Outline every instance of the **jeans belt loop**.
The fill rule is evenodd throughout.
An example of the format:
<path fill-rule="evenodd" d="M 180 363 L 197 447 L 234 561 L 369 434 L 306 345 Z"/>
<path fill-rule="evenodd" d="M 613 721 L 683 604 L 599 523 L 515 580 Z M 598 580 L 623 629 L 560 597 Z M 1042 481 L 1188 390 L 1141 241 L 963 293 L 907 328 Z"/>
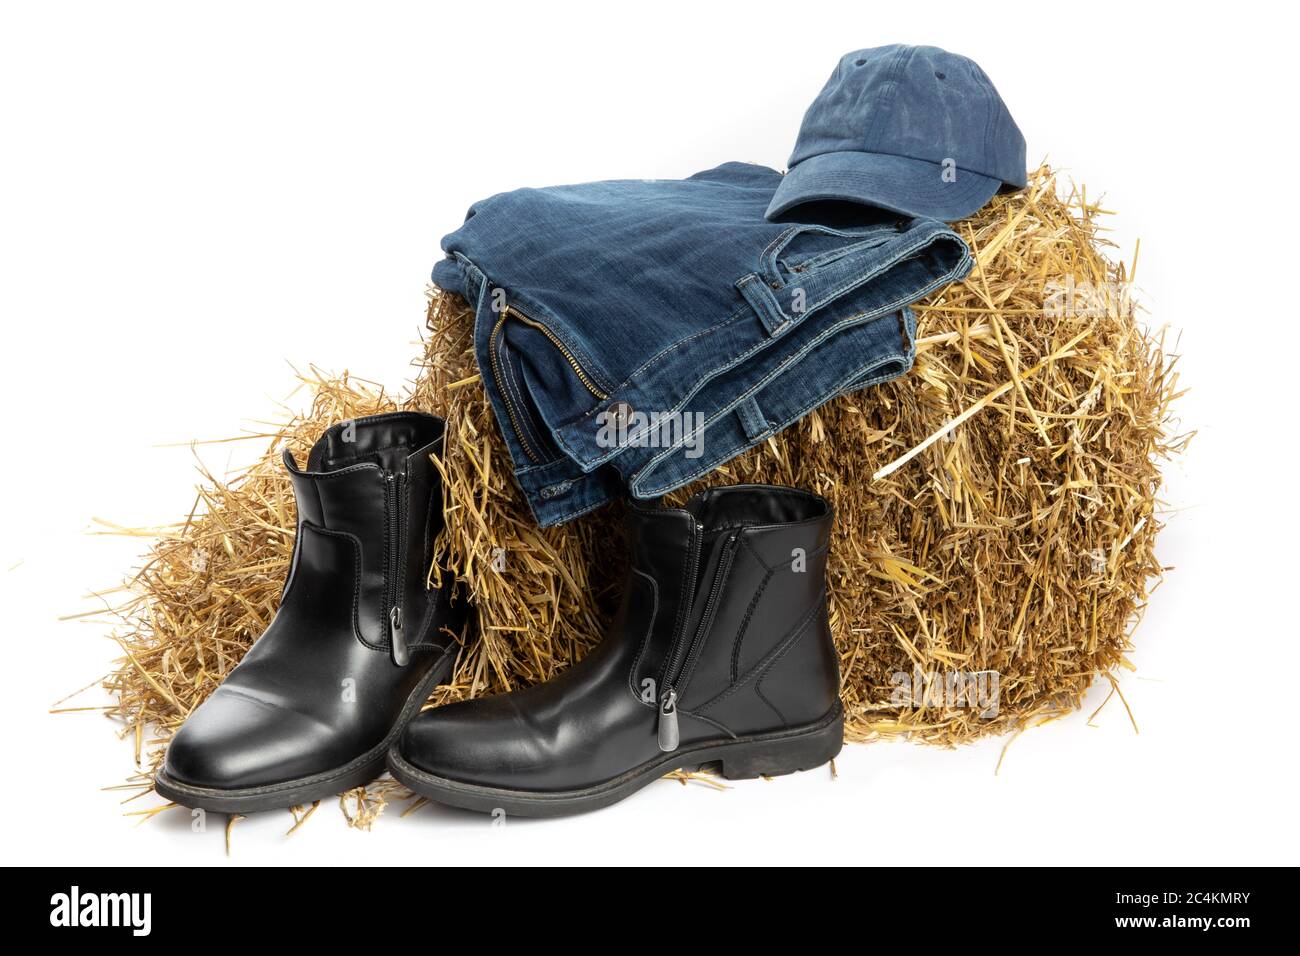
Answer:
<path fill-rule="evenodd" d="M 759 275 L 750 273 L 736 283 L 739 291 L 757 315 L 769 336 L 776 337 L 782 333 L 792 320 L 782 309 L 771 288 Z"/>
<path fill-rule="evenodd" d="M 756 398 L 751 395 L 742 401 L 736 408 L 736 412 L 745 434 L 747 441 L 755 441 L 768 432 L 771 426 L 759 406 Z"/>

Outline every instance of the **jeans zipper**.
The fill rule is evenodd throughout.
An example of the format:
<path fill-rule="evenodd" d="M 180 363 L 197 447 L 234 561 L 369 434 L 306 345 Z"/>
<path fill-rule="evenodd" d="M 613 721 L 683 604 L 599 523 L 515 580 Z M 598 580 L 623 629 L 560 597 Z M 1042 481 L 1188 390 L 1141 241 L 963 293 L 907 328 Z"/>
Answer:
<path fill-rule="evenodd" d="M 516 436 L 527 457 L 534 463 L 540 463 L 541 459 L 531 446 L 522 427 L 508 389 L 505 385 L 498 355 L 498 341 L 508 315 L 508 309 L 501 312 L 490 336 L 489 349 L 493 374 L 496 381 L 498 391 L 501 395 Z"/>
<path fill-rule="evenodd" d="M 698 624 L 687 641 L 687 627 L 683 626 L 683 631 L 674 642 L 665 666 L 658 710 L 658 743 L 662 752 L 676 751 L 680 741 L 677 711 L 678 696 L 675 686 L 696 648 L 712 626 L 718 598 L 733 561 L 739 536 L 739 532 L 732 532 L 723 546 L 707 599 Z M 698 565 L 703 531 L 697 522 L 691 572 L 687 580 L 693 580 Z M 685 615 L 688 622 L 694 600 Z"/>
<path fill-rule="evenodd" d="M 602 401 L 609 396 L 597 387 L 567 347 L 547 326 L 533 319 L 514 306 L 507 306 L 502 315 L 514 315 L 517 319 L 525 324 L 542 332 L 555 347 L 566 359 L 581 382 L 593 396 Z"/>
<path fill-rule="evenodd" d="M 401 604 L 402 586 L 405 574 L 405 522 L 400 505 L 401 501 L 400 488 L 402 476 L 399 472 L 389 472 L 385 474 L 387 496 L 388 538 L 389 553 L 387 599 L 387 617 L 389 625 L 390 649 L 394 663 L 404 667 L 409 661 L 409 651 L 404 633 L 403 610 Z"/>
<path fill-rule="evenodd" d="M 520 444 L 528 458 L 535 463 L 540 463 L 542 458 L 529 441 L 521 425 L 521 419 L 505 383 L 498 351 L 500 339 L 507 319 L 511 317 L 541 332 L 565 358 L 580 382 L 594 397 L 603 402 L 609 396 L 598 387 L 570 350 L 547 326 L 533 319 L 514 306 L 507 305 L 500 313 L 489 339 L 489 347 L 493 376 L 506 407 L 507 413 Z"/>

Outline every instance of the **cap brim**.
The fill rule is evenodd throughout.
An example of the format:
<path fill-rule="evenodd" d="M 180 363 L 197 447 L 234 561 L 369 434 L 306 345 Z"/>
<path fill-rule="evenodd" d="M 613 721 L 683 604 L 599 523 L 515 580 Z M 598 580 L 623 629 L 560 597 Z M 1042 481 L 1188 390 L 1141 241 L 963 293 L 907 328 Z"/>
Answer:
<path fill-rule="evenodd" d="M 930 218 L 948 222 L 966 218 L 980 209 L 1002 186 L 1002 181 L 955 167 L 955 178 L 944 176 L 945 168 L 939 164 L 892 155 L 852 151 L 820 154 L 800 161 L 783 177 L 766 212 L 767 219 L 774 219 L 807 202 L 834 200 L 859 203 L 907 216 Z"/>

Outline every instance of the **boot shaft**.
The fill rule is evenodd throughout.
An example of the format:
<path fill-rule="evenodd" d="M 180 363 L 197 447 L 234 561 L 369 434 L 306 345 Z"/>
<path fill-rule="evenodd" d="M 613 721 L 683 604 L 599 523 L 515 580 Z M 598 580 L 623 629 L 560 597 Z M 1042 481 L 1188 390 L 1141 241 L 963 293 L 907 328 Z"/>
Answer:
<path fill-rule="evenodd" d="M 630 516 L 633 559 L 624 611 L 625 638 L 643 643 L 633 670 L 639 693 L 653 696 L 659 706 L 663 749 L 674 749 L 675 710 L 720 724 L 735 734 L 804 724 L 822 717 L 834 707 L 838 696 L 838 664 L 827 620 L 825 570 L 832 520 L 830 503 L 819 496 L 794 489 L 769 486 L 734 486 L 709 489 L 679 509 L 632 507 Z"/>
<path fill-rule="evenodd" d="M 445 645 L 448 635 L 426 634 L 430 621 L 446 618 L 449 594 L 427 590 L 434 542 L 443 525 L 441 477 L 431 458 L 441 453 L 445 423 L 435 416 L 410 412 L 371 416 L 332 425 L 311 448 L 305 469 L 299 469 L 288 450 L 284 456 L 298 507 L 297 541 L 286 593 L 297 575 L 314 567 L 312 549 L 325 550 L 324 538 L 347 541 L 353 551 L 354 581 L 327 583 L 327 587 L 354 586 L 357 638 L 369 646 L 388 650 L 397 664 L 406 665 L 412 644 L 432 640 Z"/>

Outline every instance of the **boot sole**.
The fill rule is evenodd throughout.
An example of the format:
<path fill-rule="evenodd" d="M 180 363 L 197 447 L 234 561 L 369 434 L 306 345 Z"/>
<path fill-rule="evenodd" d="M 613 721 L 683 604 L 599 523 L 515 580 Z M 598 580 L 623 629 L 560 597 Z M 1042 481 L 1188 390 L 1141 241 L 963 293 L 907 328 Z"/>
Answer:
<path fill-rule="evenodd" d="M 700 745 L 661 756 L 609 781 L 588 788 L 566 791 L 531 791 L 481 786 L 439 777 L 415 767 L 404 758 L 395 745 L 388 754 L 388 768 L 393 777 L 420 796 L 445 805 L 475 811 L 527 817 L 554 817 L 601 809 L 627 797 L 673 770 L 717 763 L 724 778 L 733 780 L 782 775 L 818 767 L 830 761 L 841 751 L 843 739 L 843 710 L 839 703 L 825 719 L 801 728 Z"/>
<path fill-rule="evenodd" d="M 340 767 L 327 771 L 278 783 L 245 788 L 220 789 L 198 787 L 172 780 L 161 769 L 154 778 L 154 790 L 161 796 L 183 806 L 217 812 L 246 813 L 305 805 L 369 783 L 384 772 L 388 750 L 409 721 L 419 710 L 433 689 L 449 677 L 456 658 L 457 645 L 452 647 L 434 665 L 409 696 L 392 728 L 382 741 L 360 756 Z"/>

